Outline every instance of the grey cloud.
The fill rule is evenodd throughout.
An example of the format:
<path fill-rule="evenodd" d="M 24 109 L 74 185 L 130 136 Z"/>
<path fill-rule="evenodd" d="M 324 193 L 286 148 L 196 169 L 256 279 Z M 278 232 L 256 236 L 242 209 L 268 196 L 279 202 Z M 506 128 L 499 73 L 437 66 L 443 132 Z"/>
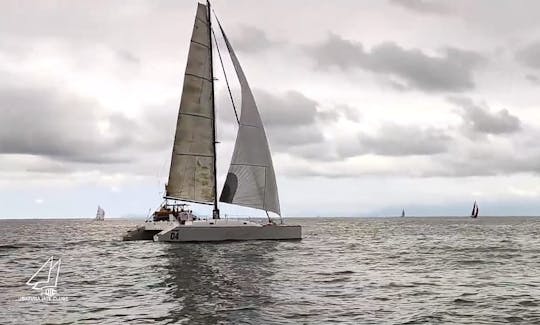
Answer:
<path fill-rule="evenodd" d="M 379 140 L 376 144 L 379 150 L 356 152 L 348 152 L 349 156 L 355 156 L 360 154 L 371 153 L 382 155 L 390 152 L 392 157 L 386 157 L 385 161 L 389 162 L 389 168 L 377 169 L 367 168 L 351 164 L 342 164 L 343 160 L 333 157 L 327 160 L 319 159 L 317 164 L 309 164 L 300 168 L 290 166 L 288 172 L 293 176 L 320 176 L 332 178 L 347 177 L 356 177 L 364 175 L 394 176 L 403 177 L 462 177 L 508 175 L 523 173 L 540 174 L 540 167 L 538 163 L 540 159 L 540 148 L 537 144 L 539 130 L 528 130 L 526 137 L 519 137 L 511 138 L 509 143 L 488 140 L 480 142 L 460 137 L 453 138 L 450 143 L 443 134 L 443 141 L 447 145 L 441 145 L 446 151 L 430 156 L 423 155 L 417 156 L 401 155 L 405 150 L 394 150 L 396 140 L 391 141 L 392 151 L 388 152 L 387 142 Z M 410 146 L 414 141 L 405 140 L 403 146 Z M 406 132 L 412 134 L 416 132 Z"/>
<path fill-rule="evenodd" d="M 256 88 L 255 93 L 256 99 L 266 126 L 290 126 L 309 125 L 314 123 L 318 113 L 317 107 L 318 103 L 313 100 L 308 98 L 299 92 L 295 91 L 290 91 L 283 94 L 276 95 Z"/>
<path fill-rule="evenodd" d="M 447 152 L 452 138 L 443 130 L 432 128 L 424 128 L 417 126 L 405 126 L 388 123 L 381 126 L 377 131 L 375 135 L 371 135 L 364 133 L 360 133 L 356 139 L 341 139 L 337 141 L 337 150 L 340 157 L 345 158 L 368 154 L 374 154 L 384 156 L 402 156 L 425 155 L 434 155 Z"/>
<path fill-rule="evenodd" d="M 32 173 L 47 174 L 65 174 L 70 173 L 75 171 L 75 169 L 67 163 L 59 161 L 44 159 L 40 159 L 39 163 L 34 164 L 30 164 L 30 166 L 26 166 L 25 171 Z"/>
<path fill-rule="evenodd" d="M 319 121 L 328 119 L 332 120 L 335 116 L 319 111 L 317 102 L 296 91 L 290 91 L 283 93 L 272 93 L 259 89 L 254 89 L 254 95 L 272 148 L 278 151 L 297 146 L 302 146 L 315 143 L 319 143 L 324 140 L 322 130 L 317 124 Z M 219 119 L 226 123 L 224 127 L 228 130 L 233 129 L 232 125 L 236 125 L 234 114 L 226 111 L 220 113 Z M 218 100 L 219 106 L 226 110 L 231 106 L 228 94 L 223 92 L 218 95 Z M 229 140 L 233 140 L 235 135 L 231 132 L 222 129 L 223 137 Z M 240 110 L 240 101 L 235 99 L 235 104 L 238 105 L 237 109 Z"/>
<path fill-rule="evenodd" d="M 139 57 L 135 55 L 129 51 L 125 50 L 118 50 L 117 53 L 118 57 L 127 62 L 135 64 L 139 64 L 141 61 L 140 57 Z"/>
<path fill-rule="evenodd" d="M 148 125 L 142 126 L 120 114 L 112 113 L 107 113 L 95 102 L 49 89 L 27 88 L 5 88 L 0 91 L 0 108 L 2 115 L 0 122 L 0 154 L 23 154 L 47 157 L 62 161 L 90 163 L 118 163 L 132 161 L 137 150 L 147 150 L 151 151 L 163 148 L 163 135 L 157 132 L 158 127 L 152 124 L 152 119 L 144 119 Z"/>
<path fill-rule="evenodd" d="M 5 13 L 0 21 L 0 33 L 7 31 L 20 37 L 49 37 L 85 41 L 98 39 L 102 41 L 117 41 L 121 42 L 144 39 L 151 41 L 153 36 L 160 38 L 164 36 L 160 35 L 170 30 L 162 30 L 160 34 L 147 31 L 150 26 L 160 28 L 166 23 L 178 26 L 179 19 L 181 21 L 189 17 L 191 25 L 196 4 L 192 2 L 177 1 L 169 9 L 163 6 L 164 2 L 96 2 L 92 3 L 78 2 L 64 2 L 46 3 L 38 1 L 29 1 L 24 3 L 0 2 L 0 10 Z M 136 38 L 126 37 L 126 30 L 136 34 Z M 144 19 L 144 23 L 140 22 Z"/>
<path fill-rule="evenodd" d="M 328 162 L 342 160 L 342 159 L 333 148 L 333 143 L 329 140 L 325 139 L 324 141 L 318 143 L 314 143 L 306 144 L 302 146 L 298 146 L 290 148 L 285 152 L 293 156 L 301 158 L 311 162 Z"/>
<path fill-rule="evenodd" d="M 522 173 L 540 174 L 540 147 L 537 140 L 540 135 L 540 129 L 525 125 L 519 134 L 512 133 L 504 137 L 483 137 L 479 142 L 477 138 L 470 138 L 468 134 L 460 134 L 460 128 L 450 129 L 446 131 L 434 129 L 423 129 L 416 127 L 398 127 L 389 123 L 380 129 L 375 135 L 368 136 L 364 135 L 359 139 L 341 139 L 338 152 L 342 158 L 353 157 L 368 154 L 375 154 L 381 156 L 388 156 L 385 161 L 392 162 L 390 169 L 381 171 L 377 170 L 368 171 L 369 175 L 395 175 L 413 177 L 461 177 L 507 175 Z M 328 177 L 352 177 L 361 175 L 367 171 L 357 168 L 338 170 L 333 174 L 327 174 Z M 410 159 L 422 164 L 412 166 Z M 331 162 L 338 162 L 340 159 L 331 159 Z M 313 170 L 304 172 L 321 173 Z M 415 169 L 410 166 L 419 167 Z"/>
<path fill-rule="evenodd" d="M 507 109 L 502 109 L 496 112 L 491 112 L 488 108 L 479 106 L 471 100 L 467 98 L 450 98 L 449 100 L 463 108 L 461 115 L 467 128 L 475 132 L 489 134 L 500 134 L 513 133 L 519 131 L 521 128 L 521 121 L 515 116 L 511 115 Z"/>
<path fill-rule="evenodd" d="M 339 120 L 340 116 L 344 114 L 344 112 L 340 112 L 337 108 L 332 110 L 321 110 L 317 112 L 317 117 L 320 121 L 325 122 L 335 121 Z"/>
<path fill-rule="evenodd" d="M 540 78 L 538 76 L 530 74 L 526 74 L 528 75 L 524 75 L 526 76 L 524 77 L 532 83 L 537 85 L 540 84 Z"/>
<path fill-rule="evenodd" d="M 427 170 L 423 172 L 423 176 L 461 177 L 480 176 L 508 175 L 522 173 L 527 173 L 540 174 L 540 168 L 538 162 L 540 159 L 540 147 L 537 140 L 540 135 L 538 129 L 526 129 L 518 136 L 509 136 L 503 139 L 491 139 L 487 138 L 481 141 L 461 139 L 457 142 L 457 146 L 450 152 L 441 156 L 437 156 L 433 161 L 437 167 L 432 170 Z"/>
<path fill-rule="evenodd" d="M 439 56 L 430 56 L 418 49 L 405 49 L 392 42 L 383 43 L 374 47 L 368 52 L 364 49 L 362 44 L 344 39 L 337 35 L 331 33 L 327 40 L 317 46 L 310 48 L 310 52 L 321 69 L 334 66 L 348 72 L 352 68 L 357 68 L 402 79 L 404 83 L 403 87 L 420 89 L 429 92 L 443 91 L 454 92 L 466 91 L 474 88 L 473 71 L 485 59 L 477 53 L 453 48 L 445 48 Z"/>
<path fill-rule="evenodd" d="M 314 144 L 319 144 L 325 139 L 320 129 L 315 125 L 305 125 L 307 126 L 291 127 L 287 127 L 275 126 L 267 128 L 268 135 L 270 144 L 273 149 L 276 149 L 281 152 L 289 152 L 293 147 Z M 303 151 L 297 149 L 296 153 L 302 153 Z"/>
<path fill-rule="evenodd" d="M 336 155 L 329 155 L 331 144 L 323 144 L 326 140 L 322 132 L 327 124 L 338 121 L 341 116 L 348 120 L 358 122 L 361 117 L 358 110 L 348 105 L 337 105 L 329 109 L 321 109 L 319 103 L 305 96 L 301 93 L 296 91 L 291 91 L 280 94 L 275 94 L 257 89 L 255 95 L 262 117 L 269 134 L 269 140 L 273 148 L 280 150 L 285 150 L 289 153 L 296 154 L 305 158 L 327 159 L 331 156 L 336 158 Z M 319 153 L 313 155 L 313 149 L 304 148 L 311 145 L 319 145 Z M 301 148 L 290 149 L 298 146 L 303 146 Z"/>
<path fill-rule="evenodd" d="M 296 91 L 290 91 L 283 93 L 273 93 L 260 89 L 253 89 L 255 99 L 265 126 L 292 126 L 309 125 L 315 122 L 317 118 L 323 115 L 319 113 L 317 102 Z M 217 107 L 219 107 L 218 117 L 227 122 L 233 122 L 235 119 L 229 94 L 224 91 L 217 93 Z M 235 96 L 239 93 L 238 89 L 232 89 L 234 102 L 239 115 L 241 107 L 241 100 Z"/>
<path fill-rule="evenodd" d="M 346 119 L 351 121 L 358 122 L 362 119 L 362 115 L 359 110 L 355 108 L 348 105 L 345 105 L 341 104 L 343 105 L 338 105 L 336 106 L 336 110 L 340 112 Z"/>
<path fill-rule="evenodd" d="M 82 66 L 97 66 L 100 70 L 104 67 L 95 62 L 100 49 L 111 49 L 110 54 L 125 63 L 135 66 L 147 58 L 152 62 L 162 62 L 177 57 L 185 42 L 171 41 L 172 39 L 189 40 L 197 2 L 177 1 L 167 8 L 164 1 L 111 2 L 97 1 L 92 3 L 76 2 L 61 2 L 48 3 L 37 1 L 26 1 L 21 3 L 7 2 L 0 2 L 0 50 L 5 49 L 7 54 L 22 57 L 37 50 L 35 46 L 45 44 L 52 49 L 70 54 L 70 59 L 79 60 Z"/>
<path fill-rule="evenodd" d="M 516 58 L 523 64 L 529 67 L 536 69 L 540 69 L 540 41 L 533 43 L 522 49 L 516 53 Z"/>
<path fill-rule="evenodd" d="M 324 130 L 329 128 L 328 124 L 336 122 L 342 117 L 357 122 L 360 118 L 360 113 L 354 108 L 347 105 L 337 105 L 323 110 L 319 107 L 319 103 L 296 91 L 291 91 L 283 93 L 272 93 L 255 88 L 254 93 L 267 134 L 271 149 L 274 154 L 286 154 L 294 158 L 316 162 L 327 162 L 343 159 L 336 150 L 335 141 L 324 136 Z M 226 93 L 222 92 L 217 95 L 218 107 L 223 107 L 218 118 L 223 124 L 218 130 L 220 141 L 234 142 L 236 134 L 236 122 L 231 108 L 229 113 L 230 101 Z M 240 102 L 235 99 L 235 104 Z"/>
<path fill-rule="evenodd" d="M 376 154 L 388 156 L 426 155 L 432 155 L 446 152 L 448 148 L 448 144 L 451 139 L 444 131 L 432 128 L 422 128 L 414 126 L 403 126 L 392 124 L 385 124 L 378 130 L 378 134 L 374 136 L 364 134 L 360 135 L 360 144 L 363 151 Z"/>
<path fill-rule="evenodd" d="M 354 122 L 358 122 L 362 119 L 362 115 L 359 110 L 351 106 L 344 104 L 338 104 L 333 107 L 329 108 L 323 109 L 318 110 L 317 115 L 317 119 L 322 123 L 334 122 L 342 118 L 346 120 Z"/>
<path fill-rule="evenodd" d="M 398 5 L 409 10 L 410 10 L 422 13 L 441 14 L 448 14 L 453 13 L 453 9 L 447 5 L 451 2 L 446 2 L 434 0 L 390 0 L 391 3 Z"/>
<path fill-rule="evenodd" d="M 240 26 L 240 33 L 235 35 L 232 41 L 236 50 L 246 52 L 257 52 L 274 46 L 280 43 L 270 40 L 264 31 L 256 27 L 244 25 Z"/>
<path fill-rule="evenodd" d="M 540 168 L 537 162 L 540 160 L 540 147 L 523 147 L 523 144 L 518 141 L 513 141 L 513 145 L 524 150 L 513 150 L 509 148 L 501 147 L 494 143 L 479 144 L 477 141 L 462 152 L 447 155 L 435 162 L 440 166 L 438 169 L 424 172 L 424 176 L 462 177 L 477 176 L 509 175 L 519 173 L 540 173 Z"/>

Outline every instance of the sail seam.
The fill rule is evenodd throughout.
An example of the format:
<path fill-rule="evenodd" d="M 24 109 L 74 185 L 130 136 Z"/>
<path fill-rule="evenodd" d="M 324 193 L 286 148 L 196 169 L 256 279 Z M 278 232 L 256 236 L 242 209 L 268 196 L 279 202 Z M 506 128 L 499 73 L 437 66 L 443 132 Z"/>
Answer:
<path fill-rule="evenodd" d="M 177 152 L 173 153 L 176 155 L 187 156 L 206 157 L 210 158 L 214 156 L 212 155 L 195 154 L 193 153 L 175 153 Z"/>
<path fill-rule="evenodd" d="M 202 46 L 209 49 L 209 46 L 200 42 L 193 40 L 191 40 L 191 42 Z"/>
<path fill-rule="evenodd" d="M 166 199 L 170 199 L 180 201 L 195 203 L 201 204 L 212 205 L 213 203 L 201 201 L 194 200 L 182 199 L 171 196 L 167 196 L 163 197 Z"/>
<path fill-rule="evenodd" d="M 212 120 L 212 118 L 207 116 L 191 113 L 180 112 L 181 115 L 186 115 L 195 117 L 199 117 Z"/>
<path fill-rule="evenodd" d="M 268 167 L 264 165 L 251 164 L 239 163 L 231 163 L 231 166 L 246 166 L 257 167 L 261 167 L 266 169 Z"/>
<path fill-rule="evenodd" d="M 207 22 L 203 20 L 199 17 L 196 17 L 196 20 L 202 23 L 206 26 L 208 26 Z"/>
<path fill-rule="evenodd" d="M 212 80 L 206 77 L 197 75 L 196 74 L 188 73 L 186 71 L 185 75 L 188 76 L 189 76 L 202 79 L 207 81 L 209 82 L 213 81 Z"/>

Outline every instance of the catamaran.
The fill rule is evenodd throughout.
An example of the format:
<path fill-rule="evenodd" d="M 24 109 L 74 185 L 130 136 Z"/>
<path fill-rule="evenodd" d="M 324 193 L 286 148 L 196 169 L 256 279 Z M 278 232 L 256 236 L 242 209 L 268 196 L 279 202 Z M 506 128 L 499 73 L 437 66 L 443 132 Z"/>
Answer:
<path fill-rule="evenodd" d="M 219 21 L 218 25 L 240 84 L 241 98 L 240 114 L 237 113 L 233 98 L 226 78 L 229 94 L 238 124 L 238 130 L 234 149 L 230 165 L 223 188 L 218 200 L 216 181 L 216 128 L 214 94 L 213 50 L 212 34 L 217 47 L 216 36 L 212 27 L 210 4 L 207 0 L 206 4 L 198 4 L 189 51 L 172 153 L 168 182 L 165 188 L 164 201 L 160 207 L 144 224 L 129 232 L 124 236 L 124 240 L 152 239 L 156 241 L 178 242 L 243 240 L 288 240 L 301 239 L 301 225 L 284 225 L 281 215 L 278 192 L 272 160 L 264 127 L 253 95 L 237 57 Z M 220 217 L 219 202 L 259 209 L 266 211 L 267 221 L 260 223 L 245 219 L 235 220 Z M 212 219 L 197 218 L 185 202 L 213 205 Z M 280 216 L 279 223 L 272 219 L 269 212 Z M 222 56 L 217 48 L 221 63 L 223 68 Z"/>
<path fill-rule="evenodd" d="M 95 219 L 93 220 L 98 221 L 103 221 L 105 216 L 105 212 L 99 205 L 98 207 Z"/>
<path fill-rule="evenodd" d="M 479 211 L 478 206 L 476 201 L 474 201 L 473 207 L 470 218 L 478 218 L 478 215 Z"/>

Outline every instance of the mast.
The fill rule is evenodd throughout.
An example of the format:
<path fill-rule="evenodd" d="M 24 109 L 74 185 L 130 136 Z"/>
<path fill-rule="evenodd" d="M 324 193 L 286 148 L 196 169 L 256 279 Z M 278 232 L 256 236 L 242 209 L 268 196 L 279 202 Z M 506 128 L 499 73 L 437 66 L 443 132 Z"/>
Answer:
<path fill-rule="evenodd" d="M 217 187 L 217 171 L 216 148 L 216 133 L 215 110 L 214 87 L 213 60 L 212 32 L 211 21 L 211 9 L 209 0 L 207 0 L 208 33 L 209 41 L 210 60 L 211 88 L 212 100 L 211 100 L 213 116 L 212 122 L 213 136 L 213 149 L 214 153 L 213 158 L 213 167 L 214 171 L 213 175 L 214 181 L 214 202 L 213 219 L 220 219 L 218 204 Z"/>

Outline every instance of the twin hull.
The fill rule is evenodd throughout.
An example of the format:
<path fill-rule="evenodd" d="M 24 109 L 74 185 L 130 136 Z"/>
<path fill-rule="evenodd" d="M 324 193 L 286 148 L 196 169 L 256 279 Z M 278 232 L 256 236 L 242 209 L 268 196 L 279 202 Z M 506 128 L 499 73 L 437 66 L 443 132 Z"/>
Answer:
<path fill-rule="evenodd" d="M 240 225 L 221 225 L 217 224 L 197 225 L 182 225 L 166 230 L 154 235 L 154 241 L 175 242 L 201 242 L 224 241 L 253 240 L 300 240 L 302 237 L 301 230 L 301 226 L 297 225 L 282 225 L 270 224 L 262 225 L 250 222 Z"/>
<path fill-rule="evenodd" d="M 128 231 L 123 237 L 123 241 L 153 240 L 153 236 L 165 230 L 171 229 L 179 225 L 179 223 L 175 221 L 161 221 L 157 222 L 151 221 L 146 221 L 145 223 L 133 229 Z"/>

